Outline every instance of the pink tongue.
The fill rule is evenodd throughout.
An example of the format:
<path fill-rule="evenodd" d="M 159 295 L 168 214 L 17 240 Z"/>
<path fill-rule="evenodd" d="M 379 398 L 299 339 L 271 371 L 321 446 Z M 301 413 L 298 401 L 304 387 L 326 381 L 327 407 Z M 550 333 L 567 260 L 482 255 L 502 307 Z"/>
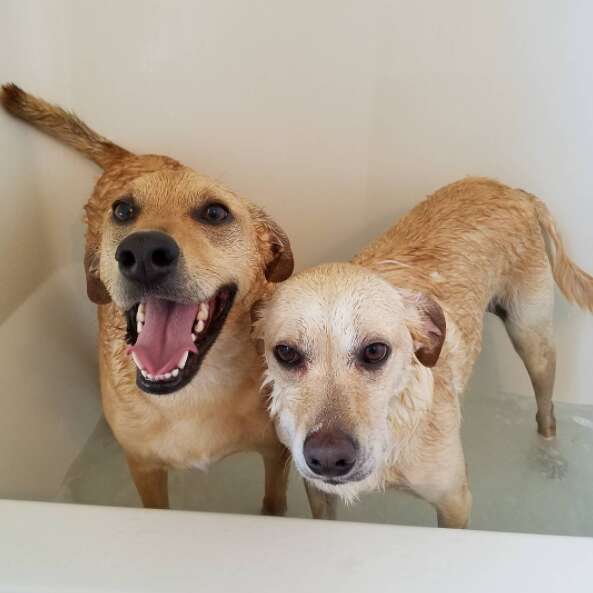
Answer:
<path fill-rule="evenodd" d="M 149 299 L 145 304 L 145 319 L 144 326 L 135 344 L 128 349 L 128 353 L 134 352 L 141 363 L 144 370 L 153 375 L 168 373 L 176 368 L 181 357 L 187 351 L 196 353 L 197 349 L 191 338 L 192 330 L 198 310 L 199 304 L 185 305 L 161 299 Z"/>

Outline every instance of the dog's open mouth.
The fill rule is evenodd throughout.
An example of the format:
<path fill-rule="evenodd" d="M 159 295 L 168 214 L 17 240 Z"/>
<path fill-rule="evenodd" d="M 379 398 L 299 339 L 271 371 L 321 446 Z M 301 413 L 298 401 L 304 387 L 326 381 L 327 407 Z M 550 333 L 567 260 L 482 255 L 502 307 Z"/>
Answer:
<path fill-rule="evenodd" d="M 207 352 L 217 339 L 232 305 L 237 289 L 235 285 L 222 286 L 212 298 L 202 302 L 187 304 L 159 298 L 149 298 L 135 305 L 126 312 L 128 325 L 126 338 L 129 344 L 128 352 L 132 357 L 137 368 L 137 386 L 147 393 L 160 395 L 173 393 L 189 383 L 198 371 Z"/>

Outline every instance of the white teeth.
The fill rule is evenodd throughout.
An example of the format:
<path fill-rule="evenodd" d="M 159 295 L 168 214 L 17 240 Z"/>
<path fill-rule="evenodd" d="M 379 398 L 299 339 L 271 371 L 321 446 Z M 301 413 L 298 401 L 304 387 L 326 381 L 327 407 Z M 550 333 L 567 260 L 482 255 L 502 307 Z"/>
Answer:
<path fill-rule="evenodd" d="M 181 357 L 178 363 L 177 368 L 178 366 L 181 370 L 182 369 L 184 368 L 188 358 L 189 352 L 190 351 L 185 351 L 183 355 Z"/>
<path fill-rule="evenodd" d="M 195 327 L 197 332 L 197 333 L 201 333 L 203 331 L 205 326 L 204 321 L 200 320 L 199 320 Z"/>
<path fill-rule="evenodd" d="M 196 334 L 192 333 L 191 336 L 192 341 L 195 342 L 197 338 Z"/>
<path fill-rule="evenodd" d="M 201 303 L 200 306 L 199 311 L 197 315 L 197 319 L 202 321 L 206 321 L 208 317 L 209 311 L 209 305 L 206 303 Z"/>
<path fill-rule="evenodd" d="M 143 369 L 142 365 L 135 352 L 132 352 L 131 354 L 134 362 L 138 368 L 139 369 L 142 371 L 143 371 Z"/>
<path fill-rule="evenodd" d="M 140 303 L 138 307 L 137 314 L 136 313 L 137 325 L 137 331 L 138 335 L 142 330 L 145 319 L 145 307 L 144 303 Z"/>
<path fill-rule="evenodd" d="M 179 368 L 174 368 L 171 372 L 157 375 L 152 375 L 143 370 L 141 372 L 142 375 L 146 380 L 154 382 L 169 380 L 178 376 L 179 376 L 180 370 Z"/>

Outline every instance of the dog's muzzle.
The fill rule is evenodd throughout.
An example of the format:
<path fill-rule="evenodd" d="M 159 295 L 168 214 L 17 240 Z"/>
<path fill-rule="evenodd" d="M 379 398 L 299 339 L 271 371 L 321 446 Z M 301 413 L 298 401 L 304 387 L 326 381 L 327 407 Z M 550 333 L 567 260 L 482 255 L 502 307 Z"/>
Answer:
<path fill-rule="evenodd" d="M 179 246 L 171 236 L 159 231 L 137 231 L 122 240 L 115 253 L 123 285 L 122 307 L 125 311 L 127 322 L 126 339 L 129 345 L 128 350 L 137 368 L 137 386 L 147 393 L 160 395 L 173 393 L 189 383 L 197 373 L 206 354 L 218 337 L 233 303 L 238 286 L 232 282 L 220 286 L 210 296 L 196 295 L 180 264 L 181 254 Z"/>

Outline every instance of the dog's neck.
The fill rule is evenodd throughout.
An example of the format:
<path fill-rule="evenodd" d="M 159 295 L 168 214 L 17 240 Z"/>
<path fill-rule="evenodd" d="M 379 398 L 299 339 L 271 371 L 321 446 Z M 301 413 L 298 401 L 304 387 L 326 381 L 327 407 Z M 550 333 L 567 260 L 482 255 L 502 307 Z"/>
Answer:
<path fill-rule="evenodd" d="M 416 438 L 425 418 L 429 413 L 433 404 L 434 388 L 434 377 L 432 371 L 418 363 L 414 363 L 412 368 L 411 375 L 407 385 L 392 398 L 388 412 L 388 422 L 390 434 L 392 441 L 388 450 L 386 466 L 394 465 L 402 454 L 411 446 Z"/>
<path fill-rule="evenodd" d="M 460 404 L 454 377 L 452 377 L 447 364 L 438 369 L 429 369 L 418 364 L 405 389 L 395 396 L 391 402 L 388 421 L 392 440 L 388 449 L 383 474 L 384 484 L 393 484 L 406 485 L 406 468 L 413 467 L 421 460 L 416 459 L 417 452 L 429 450 L 434 440 L 434 426 L 444 427 L 444 423 L 450 423 L 458 426 L 461 421 Z"/>

